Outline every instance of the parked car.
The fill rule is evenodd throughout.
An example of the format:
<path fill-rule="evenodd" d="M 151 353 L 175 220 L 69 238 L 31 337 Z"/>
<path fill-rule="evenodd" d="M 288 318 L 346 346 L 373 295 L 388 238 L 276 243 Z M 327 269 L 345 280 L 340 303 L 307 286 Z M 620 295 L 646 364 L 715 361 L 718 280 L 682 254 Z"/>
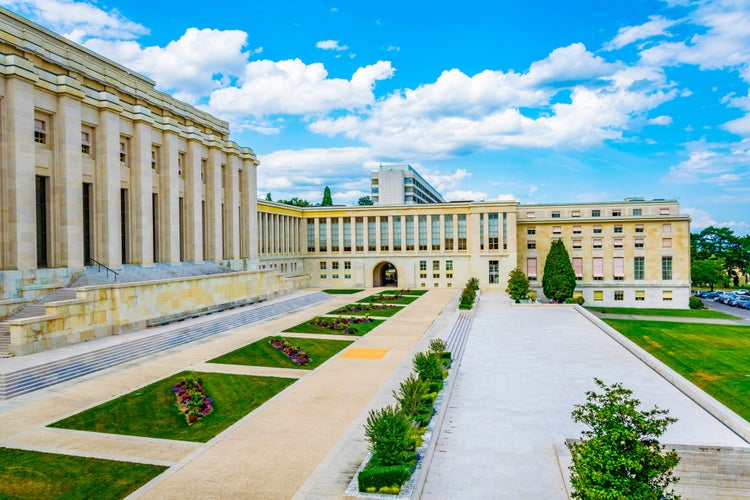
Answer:
<path fill-rule="evenodd" d="M 738 295 L 750 296 L 750 290 L 744 289 L 740 289 L 735 291 L 735 293 Z"/>
<path fill-rule="evenodd" d="M 723 303 L 730 306 L 736 307 L 737 305 L 738 298 L 739 296 L 733 293 L 729 293 L 724 296 Z"/>
<path fill-rule="evenodd" d="M 737 301 L 737 307 L 750 310 L 750 295 L 739 295 Z"/>

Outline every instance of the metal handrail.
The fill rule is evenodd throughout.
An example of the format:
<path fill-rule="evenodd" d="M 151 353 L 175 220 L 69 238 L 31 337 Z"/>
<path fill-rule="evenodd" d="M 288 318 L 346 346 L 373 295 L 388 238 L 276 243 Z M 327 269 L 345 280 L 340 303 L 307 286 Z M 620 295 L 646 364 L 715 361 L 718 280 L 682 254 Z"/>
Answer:
<path fill-rule="evenodd" d="M 89 258 L 89 263 L 93 263 L 99 267 L 98 272 L 99 270 L 100 272 L 103 267 L 107 272 L 106 276 L 108 277 L 110 271 L 113 273 L 115 282 L 117 282 L 117 278 L 119 274 L 115 271 L 107 266 L 99 262 L 92 258 Z"/>

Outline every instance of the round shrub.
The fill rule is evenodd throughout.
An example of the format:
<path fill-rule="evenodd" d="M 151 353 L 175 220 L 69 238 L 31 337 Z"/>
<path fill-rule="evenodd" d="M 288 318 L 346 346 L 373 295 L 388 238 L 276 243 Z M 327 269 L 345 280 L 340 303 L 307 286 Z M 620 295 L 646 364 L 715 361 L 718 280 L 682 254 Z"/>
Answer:
<path fill-rule="evenodd" d="M 704 307 L 704 306 L 700 298 L 694 296 L 690 296 L 689 299 L 689 308 L 692 309 L 700 309 Z"/>

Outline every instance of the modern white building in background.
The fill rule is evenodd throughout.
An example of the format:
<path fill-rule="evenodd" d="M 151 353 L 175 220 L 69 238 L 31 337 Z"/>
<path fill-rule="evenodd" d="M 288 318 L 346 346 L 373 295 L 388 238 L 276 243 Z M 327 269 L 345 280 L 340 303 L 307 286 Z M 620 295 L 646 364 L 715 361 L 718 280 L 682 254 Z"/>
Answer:
<path fill-rule="evenodd" d="M 441 194 L 422 177 L 411 165 L 381 165 L 378 169 L 371 172 L 371 198 L 375 205 L 393 205 L 439 203 L 445 202 Z"/>

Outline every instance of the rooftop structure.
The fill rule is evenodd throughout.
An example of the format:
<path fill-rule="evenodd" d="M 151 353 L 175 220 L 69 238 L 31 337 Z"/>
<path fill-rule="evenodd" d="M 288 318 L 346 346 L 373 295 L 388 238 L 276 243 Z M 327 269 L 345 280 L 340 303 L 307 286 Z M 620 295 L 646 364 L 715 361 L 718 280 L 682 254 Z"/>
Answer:
<path fill-rule="evenodd" d="M 375 205 L 394 205 L 436 203 L 445 202 L 441 194 L 432 186 L 410 165 L 381 165 L 378 169 L 371 172 L 371 197 Z"/>

